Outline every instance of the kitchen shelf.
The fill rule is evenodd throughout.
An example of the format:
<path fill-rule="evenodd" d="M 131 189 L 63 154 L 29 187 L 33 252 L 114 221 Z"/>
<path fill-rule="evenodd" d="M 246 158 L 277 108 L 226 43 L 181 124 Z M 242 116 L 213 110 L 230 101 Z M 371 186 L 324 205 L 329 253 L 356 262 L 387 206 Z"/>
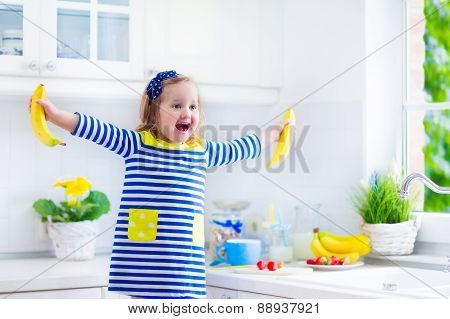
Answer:
<path fill-rule="evenodd" d="M 71 98 L 84 101 L 88 100 L 93 101 L 122 102 L 127 101 L 139 102 L 141 92 L 145 89 L 147 82 L 141 81 L 94 80 L 90 79 L 66 79 L 62 80 L 57 78 L 12 76 L 0 76 L 0 94 L 1 98 L 18 99 L 28 98 L 38 84 L 42 83 L 46 85 L 48 99 L 57 98 Z M 198 83 L 201 97 L 204 102 L 211 105 L 220 104 L 228 106 L 233 105 L 271 106 L 277 104 L 279 97 L 279 89 L 270 87 L 244 86 L 220 85 L 215 85 Z"/>

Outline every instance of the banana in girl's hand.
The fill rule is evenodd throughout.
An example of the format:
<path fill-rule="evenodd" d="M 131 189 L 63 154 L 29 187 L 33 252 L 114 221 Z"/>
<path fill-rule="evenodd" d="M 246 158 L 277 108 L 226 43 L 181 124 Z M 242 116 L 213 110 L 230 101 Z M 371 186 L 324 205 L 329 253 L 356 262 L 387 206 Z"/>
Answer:
<path fill-rule="evenodd" d="M 293 142 L 295 122 L 295 115 L 293 109 L 288 109 L 284 115 L 283 120 L 290 122 L 283 128 L 275 150 L 270 160 L 266 165 L 267 169 L 272 166 L 279 165 L 287 156 L 289 152 L 292 141 Z"/>
<path fill-rule="evenodd" d="M 46 146 L 53 147 L 57 145 L 61 145 L 65 146 L 67 144 L 54 137 L 48 128 L 46 121 L 46 116 L 43 107 L 35 102 L 38 100 L 42 100 L 46 98 L 46 93 L 44 85 L 40 84 L 35 90 L 31 98 L 30 103 L 30 116 L 32 129 L 38 139 Z"/>

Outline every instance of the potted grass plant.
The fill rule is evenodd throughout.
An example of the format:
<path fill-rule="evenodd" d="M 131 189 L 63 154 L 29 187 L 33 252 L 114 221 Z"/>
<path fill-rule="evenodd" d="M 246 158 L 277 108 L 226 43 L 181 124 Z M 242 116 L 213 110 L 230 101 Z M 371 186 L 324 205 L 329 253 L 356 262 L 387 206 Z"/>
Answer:
<path fill-rule="evenodd" d="M 61 181 L 56 182 L 53 187 L 61 187 L 65 189 L 66 200 L 57 205 L 50 199 L 39 199 L 34 202 L 33 208 L 41 217 L 41 222 L 47 222 L 47 227 L 49 236 L 52 240 L 57 259 L 72 260 L 88 260 L 93 258 L 95 253 L 95 239 L 98 232 L 97 219 L 110 210 L 110 203 L 106 195 L 99 191 L 91 190 L 92 185 L 85 177 L 78 177 L 74 179 Z"/>
<path fill-rule="evenodd" d="M 371 239 L 372 254 L 381 255 L 407 255 L 412 253 L 418 230 L 420 226 L 420 221 L 412 216 L 412 209 L 417 198 L 417 192 L 413 194 L 406 199 L 402 199 L 398 193 L 401 186 L 401 180 L 398 175 L 392 172 L 388 172 L 382 173 L 374 172 L 371 176 L 368 183 L 363 181 L 360 186 L 355 192 L 352 199 L 355 207 L 363 221 L 361 227 L 365 235 Z"/>

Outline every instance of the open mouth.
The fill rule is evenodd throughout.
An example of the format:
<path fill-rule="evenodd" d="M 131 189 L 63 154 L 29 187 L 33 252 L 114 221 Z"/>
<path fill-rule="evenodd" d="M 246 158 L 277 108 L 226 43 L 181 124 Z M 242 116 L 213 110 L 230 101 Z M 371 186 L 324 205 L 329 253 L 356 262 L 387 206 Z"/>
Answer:
<path fill-rule="evenodd" d="M 182 132 L 184 132 L 188 131 L 190 127 L 190 123 L 177 123 L 176 125 L 176 129 Z"/>

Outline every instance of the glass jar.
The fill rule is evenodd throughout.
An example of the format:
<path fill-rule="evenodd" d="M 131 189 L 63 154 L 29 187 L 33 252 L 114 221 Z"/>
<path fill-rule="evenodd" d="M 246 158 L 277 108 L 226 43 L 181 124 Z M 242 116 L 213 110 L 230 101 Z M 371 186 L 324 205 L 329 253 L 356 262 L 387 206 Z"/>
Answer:
<path fill-rule="evenodd" d="M 277 223 L 270 225 L 271 243 L 269 249 L 269 259 L 275 261 L 281 261 L 285 263 L 290 263 L 293 259 L 293 248 L 290 244 L 288 240 L 288 232 L 292 225 Z"/>
<path fill-rule="evenodd" d="M 233 212 L 233 214 L 215 213 L 213 214 L 210 222 L 211 226 L 210 234 L 209 249 L 209 254 L 211 258 L 210 266 L 214 266 L 221 263 L 218 259 L 216 253 L 216 247 L 222 245 L 226 241 L 231 238 L 241 238 L 241 234 L 243 229 L 243 221 L 239 212 Z"/>
<path fill-rule="evenodd" d="M 301 207 L 295 206 L 295 215 L 294 228 L 292 234 L 292 240 L 294 251 L 294 258 L 297 260 L 303 260 L 314 257 L 310 247 L 313 236 L 313 230 L 315 227 L 319 227 L 320 215 L 316 212 L 320 210 L 321 204 L 315 204 L 311 205 L 312 209 L 306 206 Z"/>

